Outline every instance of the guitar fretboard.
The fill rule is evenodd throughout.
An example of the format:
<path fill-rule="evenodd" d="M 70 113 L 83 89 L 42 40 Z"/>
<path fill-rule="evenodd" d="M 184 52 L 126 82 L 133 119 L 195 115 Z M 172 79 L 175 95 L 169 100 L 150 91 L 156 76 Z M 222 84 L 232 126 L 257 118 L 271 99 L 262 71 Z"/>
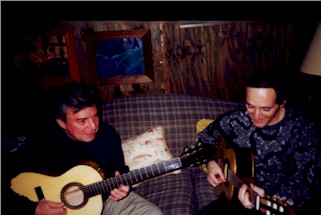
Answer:
<path fill-rule="evenodd" d="M 169 160 L 138 169 L 130 171 L 130 172 L 101 181 L 94 183 L 81 187 L 81 189 L 88 198 L 99 194 L 106 193 L 114 189 L 119 187 L 121 184 L 126 185 L 132 185 L 138 183 L 147 179 L 155 177 L 163 174 L 168 172 L 176 170 L 182 167 L 181 158 L 175 158 L 170 160 Z"/>
<path fill-rule="evenodd" d="M 241 187 L 244 183 L 232 170 L 228 168 L 227 172 L 228 172 L 227 178 L 228 180 L 232 185 L 238 189 L 242 188 Z M 250 194 L 250 200 L 257 210 L 259 209 L 260 196 L 255 193 L 252 189 L 248 189 L 248 191 Z"/>

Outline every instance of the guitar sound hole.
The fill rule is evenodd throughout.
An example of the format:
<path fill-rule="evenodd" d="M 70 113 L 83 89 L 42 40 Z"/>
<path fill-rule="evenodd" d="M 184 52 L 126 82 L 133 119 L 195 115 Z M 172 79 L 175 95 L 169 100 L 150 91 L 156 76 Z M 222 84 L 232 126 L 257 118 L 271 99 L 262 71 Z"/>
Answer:
<path fill-rule="evenodd" d="M 61 196 L 62 201 L 64 202 L 66 207 L 73 209 L 77 209 L 81 208 L 86 204 L 88 200 L 85 196 L 84 192 L 80 189 L 83 185 L 75 182 L 76 183 L 72 183 L 68 184 L 62 189 Z"/>

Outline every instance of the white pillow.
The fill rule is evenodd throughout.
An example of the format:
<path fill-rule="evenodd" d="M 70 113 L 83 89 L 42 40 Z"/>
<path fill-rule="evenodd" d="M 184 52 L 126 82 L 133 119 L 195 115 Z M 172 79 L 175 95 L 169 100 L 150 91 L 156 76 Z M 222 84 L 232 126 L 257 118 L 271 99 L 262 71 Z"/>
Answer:
<path fill-rule="evenodd" d="M 144 133 L 137 136 L 134 136 L 126 140 L 122 141 L 122 148 L 125 160 L 126 165 L 129 167 L 130 171 L 144 167 L 167 160 L 173 159 L 174 158 L 169 149 L 165 140 L 163 126 L 158 126 L 149 130 Z M 181 170 L 175 170 L 166 174 L 172 174 L 172 173 L 176 174 L 181 172 Z"/>

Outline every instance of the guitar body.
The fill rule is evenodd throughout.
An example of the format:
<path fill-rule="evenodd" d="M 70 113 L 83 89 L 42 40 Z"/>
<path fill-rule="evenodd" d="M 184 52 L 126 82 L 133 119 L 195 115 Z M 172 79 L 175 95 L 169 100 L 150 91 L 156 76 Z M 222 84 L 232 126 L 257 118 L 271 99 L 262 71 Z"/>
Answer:
<path fill-rule="evenodd" d="M 237 174 L 240 179 L 247 183 L 251 183 L 254 176 L 254 158 L 252 153 L 250 149 L 242 148 L 227 148 L 224 153 L 224 169 L 224 173 L 227 179 L 229 177 L 227 169 L 231 169 L 235 174 Z M 226 189 L 224 191 L 225 195 L 229 201 L 230 200 L 234 197 L 235 186 L 228 182 L 226 184 L 225 182 Z"/>
<path fill-rule="evenodd" d="M 254 175 L 254 158 L 251 150 L 246 148 L 232 147 L 228 146 L 227 140 L 222 137 L 220 140 L 217 150 L 217 162 L 221 167 L 226 178 L 228 179 L 228 168 L 241 179 L 246 182 L 252 182 Z M 219 185 L 224 187 L 220 189 L 222 191 L 228 200 L 232 200 L 235 193 L 235 187 L 232 183 L 226 182 L 226 183 Z"/>
<path fill-rule="evenodd" d="M 50 201 L 59 202 L 63 201 L 61 195 L 65 197 L 65 201 L 69 202 L 70 206 L 71 207 L 67 207 L 67 215 L 77 215 L 100 214 L 102 210 L 103 206 L 102 195 L 97 195 L 92 197 L 88 199 L 84 198 L 82 194 L 77 192 L 79 186 L 84 185 L 90 184 L 102 180 L 102 176 L 92 167 L 85 165 L 78 165 L 69 170 L 63 174 L 57 177 L 42 175 L 42 174 L 27 172 L 20 174 L 11 181 L 11 189 L 17 193 L 28 198 L 29 199 L 34 202 L 38 202 L 39 200 L 36 190 L 37 186 L 41 188 L 43 195 L 45 199 Z M 66 192 L 71 193 L 74 191 L 77 198 L 72 201 L 72 197 L 66 197 Z M 63 190 L 67 188 L 67 190 Z"/>
<path fill-rule="evenodd" d="M 210 155 L 213 145 L 199 143 L 199 144 L 190 148 L 186 147 L 180 157 L 167 160 L 147 166 L 110 178 L 106 179 L 103 171 L 96 163 L 88 161 L 72 168 L 60 176 L 50 176 L 29 172 L 22 173 L 11 180 L 11 189 L 18 194 L 26 197 L 32 201 L 37 202 L 44 199 L 49 201 L 60 202 L 64 202 L 68 215 L 97 215 L 101 214 L 103 207 L 103 199 L 101 194 L 107 193 L 123 184 L 128 185 L 136 184 L 145 180 L 151 178 L 185 167 L 191 167 L 205 163 Z"/>
<path fill-rule="evenodd" d="M 239 198 L 234 194 L 236 194 L 235 189 L 240 189 L 244 184 L 249 185 L 249 183 L 253 182 L 254 174 L 254 158 L 253 154 L 251 150 L 246 148 L 232 147 L 227 147 L 225 138 L 221 138 L 220 142 L 217 149 L 217 161 L 222 169 L 227 181 L 226 183 L 222 183 L 219 187 L 223 186 L 220 192 L 224 194 L 228 200 L 232 200 L 234 198 Z M 295 215 L 294 209 L 288 205 L 288 203 L 274 197 L 267 196 L 261 197 L 253 190 L 248 186 L 249 200 L 253 204 L 255 209 L 259 211 L 263 214 L 278 215 Z"/>

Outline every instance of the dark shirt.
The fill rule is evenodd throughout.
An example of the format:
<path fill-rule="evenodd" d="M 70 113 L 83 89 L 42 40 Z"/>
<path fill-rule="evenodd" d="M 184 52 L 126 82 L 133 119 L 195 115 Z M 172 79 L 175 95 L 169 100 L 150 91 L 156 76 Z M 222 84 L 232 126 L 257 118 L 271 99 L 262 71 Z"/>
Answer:
<path fill-rule="evenodd" d="M 226 113 L 220 116 L 203 131 L 198 136 L 199 141 L 212 144 L 217 145 L 220 137 L 225 135 L 236 146 L 251 149 L 254 155 L 254 184 L 264 189 L 267 195 L 271 196 L 277 194 L 281 197 L 291 198 L 294 202 L 294 207 L 300 207 L 312 197 L 313 190 L 318 182 L 318 174 L 316 174 L 318 150 L 318 141 L 316 137 L 314 126 L 306 118 L 286 106 L 285 116 L 280 122 L 274 125 L 258 128 L 254 126 L 245 108 Z M 216 159 L 214 154 L 213 160 Z"/>
<path fill-rule="evenodd" d="M 10 166 L 6 176 L 7 179 L 12 178 L 20 172 L 36 172 L 48 175 L 59 175 L 67 171 L 81 162 L 86 160 L 95 162 L 104 172 L 108 178 L 114 176 L 116 170 L 120 171 L 121 174 L 129 171 L 128 167 L 125 165 L 123 153 L 121 146 L 121 141 L 119 136 L 115 129 L 110 125 L 105 123 L 101 123 L 99 130 L 95 138 L 92 142 L 81 142 L 70 139 L 62 129 L 56 124 L 53 129 L 39 132 L 37 136 L 30 139 L 30 141 L 21 149 L 17 153 L 14 160 L 11 158 L 11 162 L 6 164 Z M 7 197 L 9 207 L 13 214 L 34 214 L 37 203 L 32 202 L 25 198 L 17 195 L 10 190 L 7 190 L 8 194 Z"/>

